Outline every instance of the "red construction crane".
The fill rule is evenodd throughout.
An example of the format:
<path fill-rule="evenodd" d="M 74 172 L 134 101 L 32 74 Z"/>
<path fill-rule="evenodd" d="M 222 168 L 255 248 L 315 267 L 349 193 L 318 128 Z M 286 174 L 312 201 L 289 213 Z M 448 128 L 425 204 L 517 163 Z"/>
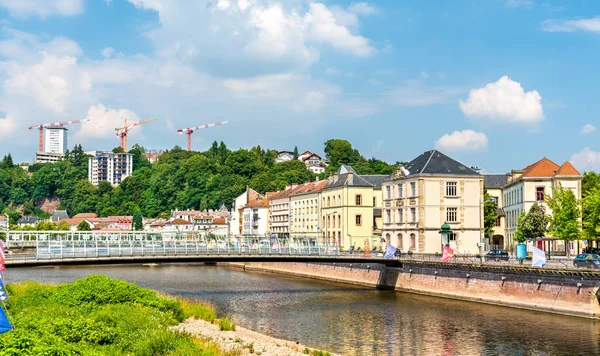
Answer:
<path fill-rule="evenodd" d="M 142 121 L 137 121 L 130 124 L 128 124 L 126 118 L 124 121 L 124 126 L 120 128 L 115 128 L 117 137 L 120 137 L 120 147 L 124 150 L 122 151 L 127 152 L 127 138 L 129 130 L 136 126 L 137 126 L 151 122 L 157 120 L 154 118 L 151 119 Z"/>
<path fill-rule="evenodd" d="M 209 124 L 201 125 L 195 127 L 189 128 L 181 129 L 177 131 L 179 134 L 187 134 L 187 151 L 191 151 L 191 136 L 193 132 L 197 130 L 209 128 L 226 124 L 228 124 L 228 121 L 224 121 L 222 122 L 217 122 Z"/>
<path fill-rule="evenodd" d="M 39 152 L 43 152 L 44 150 L 44 129 L 47 128 L 62 127 L 66 125 L 82 123 L 84 121 L 89 121 L 89 119 L 84 119 L 86 120 L 76 120 L 60 122 L 56 122 L 43 124 L 35 125 L 28 127 L 28 130 L 37 129 L 39 129 Z"/>

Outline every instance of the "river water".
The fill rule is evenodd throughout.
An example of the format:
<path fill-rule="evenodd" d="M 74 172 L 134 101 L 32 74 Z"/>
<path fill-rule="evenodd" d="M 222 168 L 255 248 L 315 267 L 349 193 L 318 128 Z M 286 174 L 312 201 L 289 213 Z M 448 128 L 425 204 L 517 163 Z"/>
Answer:
<path fill-rule="evenodd" d="M 164 265 L 159 267 L 141 266 L 25 268 L 11 268 L 4 274 L 8 283 L 30 280 L 48 283 L 72 282 L 77 278 L 91 274 L 102 274 L 130 281 L 140 286 L 176 295 L 208 301 L 214 304 L 221 315 L 229 315 L 236 323 L 250 329 L 279 338 L 300 342 L 313 347 L 348 355 L 600 355 L 600 323 L 589 320 L 466 302 L 387 291 L 257 272 L 248 272 L 228 267 L 195 265 Z"/>

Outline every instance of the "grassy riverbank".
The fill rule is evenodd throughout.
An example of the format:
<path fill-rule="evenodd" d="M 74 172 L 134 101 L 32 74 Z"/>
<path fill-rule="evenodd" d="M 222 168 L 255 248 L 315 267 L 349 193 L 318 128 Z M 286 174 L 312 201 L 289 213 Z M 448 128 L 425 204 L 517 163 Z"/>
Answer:
<path fill-rule="evenodd" d="M 235 325 L 228 319 L 218 320 L 214 308 L 204 304 L 159 295 L 153 291 L 139 287 L 131 283 L 98 275 L 80 279 L 73 283 L 58 285 L 47 285 L 31 282 L 7 285 L 7 291 L 10 298 L 7 305 L 15 330 L 4 334 L 0 335 L 0 349 L 2 355 L 204 355 L 238 355 L 239 352 L 225 351 L 210 339 L 194 337 L 187 333 L 175 331 L 172 327 L 191 317 L 219 325 L 222 330 L 235 330 Z"/>

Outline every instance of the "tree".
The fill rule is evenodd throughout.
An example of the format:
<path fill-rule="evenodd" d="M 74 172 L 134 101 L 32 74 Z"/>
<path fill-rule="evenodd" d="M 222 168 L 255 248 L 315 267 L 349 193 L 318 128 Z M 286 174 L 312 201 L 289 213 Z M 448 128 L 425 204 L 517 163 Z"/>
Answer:
<path fill-rule="evenodd" d="M 62 231 L 69 231 L 70 229 L 70 225 L 65 221 L 63 220 L 59 222 L 57 226 L 57 230 Z"/>
<path fill-rule="evenodd" d="M 488 194 L 487 190 L 484 190 L 484 222 L 485 236 L 491 237 L 493 235 L 495 226 L 496 226 L 496 221 L 499 216 L 497 212 L 497 201 L 492 199 L 492 197 Z"/>
<path fill-rule="evenodd" d="M 515 234 L 515 241 L 520 242 L 524 242 L 529 239 L 534 239 L 545 236 L 548 225 L 548 219 L 542 212 L 540 206 L 536 203 L 534 203 L 527 214 L 522 213 L 518 220 L 517 230 Z"/>
<path fill-rule="evenodd" d="M 579 218 L 581 217 L 581 212 L 580 205 L 571 189 L 565 189 L 559 186 L 559 188 L 554 188 L 552 196 L 547 199 L 548 206 L 552 209 L 552 214 L 550 218 L 550 233 L 564 241 L 571 241 L 579 239 L 581 234 Z M 569 249 L 567 249 L 567 257 L 569 254 Z"/>
<path fill-rule="evenodd" d="M 298 147 L 296 146 L 294 147 L 293 156 L 293 160 L 298 160 L 299 158 L 299 154 Z"/>
<path fill-rule="evenodd" d="M 91 227 L 87 221 L 86 220 L 82 220 L 77 226 L 77 231 L 91 231 Z"/>
<path fill-rule="evenodd" d="M 582 221 L 583 235 L 588 238 L 597 238 L 600 234 L 600 187 L 596 187 L 588 192 L 587 195 L 583 198 L 582 205 L 582 213 L 583 217 Z"/>
<path fill-rule="evenodd" d="M 132 222 L 132 226 L 133 230 L 138 231 L 144 230 L 143 229 L 143 219 L 142 214 L 139 208 L 136 207 L 133 214 Z"/>
<path fill-rule="evenodd" d="M 359 152 L 355 149 L 353 149 L 351 144 L 347 140 L 337 139 L 331 139 L 325 142 L 325 147 L 324 151 L 327 159 L 332 167 L 332 169 L 337 170 L 341 164 L 353 165 L 358 162 L 361 157 Z"/>
<path fill-rule="evenodd" d="M 584 172 L 581 185 L 582 189 L 582 198 L 585 198 L 589 192 L 590 193 L 594 188 L 600 188 L 600 174 L 599 174 L 595 172 Z"/>

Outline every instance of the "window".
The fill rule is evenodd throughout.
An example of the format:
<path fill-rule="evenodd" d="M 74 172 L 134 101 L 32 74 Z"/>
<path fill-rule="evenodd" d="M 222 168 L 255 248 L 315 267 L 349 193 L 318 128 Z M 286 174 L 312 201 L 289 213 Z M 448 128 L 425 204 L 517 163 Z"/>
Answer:
<path fill-rule="evenodd" d="M 327 197 L 327 207 L 330 207 L 331 206 L 330 201 L 330 197 Z"/>
<path fill-rule="evenodd" d="M 448 207 L 446 211 L 446 221 L 449 222 L 457 222 L 457 208 L 455 207 Z"/>
<path fill-rule="evenodd" d="M 410 250 L 414 250 L 415 249 L 416 241 L 416 237 L 414 233 L 412 234 L 410 234 Z"/>
<path fill-rule="evenodd" d="M 403 209 L 398 209 L 398 220 L 397 218 L 398 223 L 403 223 Z"/>
<path fill-rule="evenodd" d="M 373 197 L 373 207 L 377 206 L 376 205 L 376 197 Z"/>
<path fill-rule="evenodd" d="M 391 186 L 387 185 L 389 186 L 386 186 L 386 199 L 391 199 Z"/>
<path fill-rule="evenodd" d="M 416 182 L 412 182 L 410 183 L 411 187 L 411 196 L 413 196 L 413 197 L 417 195 L 416 192 Z"/>
<path fill-rule="evenodd" d="M 496 227 L 500 227 L 501 225 L 501 217 L 497 217 L 495 224 Z"/>
<path fill-rule="evenodd" d="M 536 201 L 541 202 L 545 201 L 544 200 L 544 187 L 536 187 Z"/>
<path fill-rule="evenodd" d="M 448 241 L 456 241 L 456 234 L 452 233 L 448 235 Z"/>
<path fill-rule="evenodd" d="M 403 198 L 403 184 L 398 184 L 398 198 Z"/>
<path fill-rule="evenodd" d="M 386 210 L 386 222 L 388 223 L 392 223 L 391 212 L 390 210 Z"/>
<path fill-rule="evenodd" d="M 457 182 L 446 182 L 446 196 L 454 197 L 457 196 Z"/>
<path fill-rule="evenodd" d="M 362 215 L 356 215 L 355 219 L 357 227 L 358 226 L 362 226 Z"/>
<path fill-rule="evenodd" d="M 341 228 L 341 215 L 338 215 L 338 228 Z"/>
<path fill-rule="evenodd" d="M 362 195 L 355 195 L 355 204 L 358 206 L 362 205 Z"/>
<path fill-rule="evenodd" d="M 341 205 L 341 197 L 342 196 L 338 195 L 338 206 Z"/>
<path fill-rule="evenodd" d="M 331 224 L 330 217 L 329 215 L 327 218 L 327 227 L 330 227 L 331 226 L 330 222 Z"/>
<path fill-rule="evenodd" d="M 403 248 L 403 237 L 401 233 L 398 233 L 397 238 L 397 245 L 399 246 L 395 246 L 400 250 L 404 249 Z"/>
<path fill-rule="evenodd" d="M 411 208 L 411 222 L 414 223 L 416 222 L 416 208 Z"/>

